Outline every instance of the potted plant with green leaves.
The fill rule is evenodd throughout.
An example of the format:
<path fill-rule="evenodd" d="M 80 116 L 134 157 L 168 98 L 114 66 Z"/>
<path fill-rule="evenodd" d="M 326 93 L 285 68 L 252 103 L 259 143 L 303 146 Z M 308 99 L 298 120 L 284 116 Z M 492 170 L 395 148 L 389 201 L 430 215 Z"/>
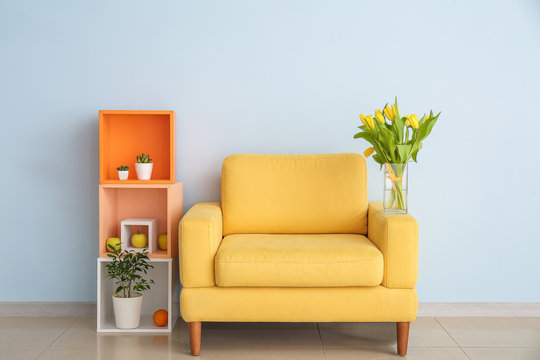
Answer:
<path fill-rule="evenodd" d="M 124 165 L 122 165 L 118 167 L 117 168 L 119 180 L 127 180 L 129 175 L 129 167 Z"/>
<path fill-rule="evenodd" d="M 394 104 L 387 104 L 381 109 L 375 110 L 374 116 L 359 114 L 363 125 L 357 127 L 361 130 L 353 137 L 365 140 L 372 145 L 364 151 L 364 155 L 368 157 L 373 154 L 373 159 L 384 168 L 384 187 L 383 197 L 384 213 L 406 214 L 408 210 L 407 196 L 408 188 L 408 163 L 411 159 L 417 163 L 417 155 L 422 146 L 422 141 L 430 134 L 432 129 L 439 118 L 440 112 L 435 115 L 432 110 L 423 114 L 420 118 L 415 114 L 405 115 L 400 112 L 396 96 Z"/>
<path fill-rule="evenodd" d="M 142 153 L 142 154 L 137 156 L 137 161 L 135 165 L 138 180 L 150 180 L 153 168 L 153 165 L 152 160 L 149 156 L 149 154 Z"/>
<path fill-rule="evenodd" d="M 109 246 L 110 253 L 106 254 L 113 260 L 106 265 L 108 271 L 107 278 L 112 279 L 114 283 L 115 289 L 112 297 L 116 326 L 121 329 L 131 329 L 139 327 L 140 321 L 143 296 L 144 291 L 150 290 L 150 284 L 154 284 L 153 279 L 147 280 L 146 277 L 149 269 L 153 268 L 149 261 L 147 249 L 141 252 L 136 252 L 132 250 L 119 250 L 113 246 Z"/>

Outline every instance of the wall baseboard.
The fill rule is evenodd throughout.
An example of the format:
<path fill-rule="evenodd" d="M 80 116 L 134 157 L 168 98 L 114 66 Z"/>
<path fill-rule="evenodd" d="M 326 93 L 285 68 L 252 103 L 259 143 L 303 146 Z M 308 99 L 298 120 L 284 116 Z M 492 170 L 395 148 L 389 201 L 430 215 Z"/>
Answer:
<path fill-rule="evenodd" d="M 29 316 L 33 317 L 38 316 L 80 316 L 84 317 L 95 316 L 97 311 L 95 302 L 0 302 L 0 316 Z"/>
<path fill-rule="evenodd" d="M 540 303 L 495 303 L 491 302 L 457 303 L 420 302 L 418 308 L 418 316 L 421 317 L 540 317 Z"/>
<path fill-rule="evenodd" d="M 540 317 L 540 303 L 445 303 L 424 302 L 419 303 L 418 312 L 418 317 Z M 0 316 L 75 316 L 88 317 L 96 315 L 96 302 L 0 302 Z"/>

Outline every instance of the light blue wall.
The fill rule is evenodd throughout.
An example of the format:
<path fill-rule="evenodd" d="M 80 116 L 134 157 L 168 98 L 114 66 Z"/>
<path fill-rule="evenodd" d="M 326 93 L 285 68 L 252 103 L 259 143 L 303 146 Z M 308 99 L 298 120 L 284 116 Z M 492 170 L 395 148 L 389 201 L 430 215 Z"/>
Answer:
<path fill-rule="evenodd" d="M 226 155 L 237 152 L 288 153 L 362 152 L 367 144 L 352 139 L 360 112 L 369 112 L 398 96 L 404 112 L 442 111 L 441 118 L 419 154 L 419 164 L 410 166 L 410 210 L 420 223 L 420 277 L 417 288 L 420 301 L 540 301 L 540 202 L 538 152 L 540 80 L 540 7 L 538 1 L 249 1 L 0 1 L 1 200 L 0 217 L 2 224 L 0 301 L 94 301 L 98 226 L 98 109 L 172 109 L 178 112 L 178 177 L 185 183 L 185 208 L 199 201 L 219 200 L 220 163 Z M 381 200 L 381 173 L 369 159 L 369 200 Z"/>

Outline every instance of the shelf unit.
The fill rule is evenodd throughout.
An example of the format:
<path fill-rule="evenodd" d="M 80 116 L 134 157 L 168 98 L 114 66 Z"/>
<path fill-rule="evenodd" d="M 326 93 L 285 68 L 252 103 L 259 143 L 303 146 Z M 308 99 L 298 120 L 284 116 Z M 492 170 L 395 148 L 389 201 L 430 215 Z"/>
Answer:
<path fill-rule="evenodd" d="M 100 110 L 99 115 L 100 159 L 100 184 L 162 184 L 175 183 L 176 167 L 175 153 L 176 124 L 174 111 L 145 111 L 123 110 Z M 151 180 L 137 180 L 135 168 L 136 156 L 144 152 L 149 154 L 153 161 L 153 170 Z M 128 180 L 119 180 L 116 168 L 121 165 L 129 165 L 129 175 Z"/>
<path fill-rule="evenodd" d="M 183 213 L 183 184 L 181 182 L 174 184 L 103 184 L 99 186 L 99 257 L 107 257 L 106 241 L 110 237 L 120 237 L 120 224 L 122 220 L 130 218 L 158 218 L 158 234 L 167 233 L 167 251 L 158 248 L 148 255 L 152 258 L 170 258 L 178 254 L 178 225 Z"/>
<path fill-rule="evenodd" d="M 98 286 L 97 291 L 97 332 L 124 333 L 167 333 L 171 332 L 178 318 L 179 310 L 179 295 L 180 291 L 178 275 L 178 256 L 173 258 L 153 259 L 150 261 L 154 268 L 149 270 L 148 277 L 154 279 L 155 283 L 151 287 L 149 291 L 144 292 L 143 299 L 141 322 L 139 327 L 135 329 L 120 329 L 116 328 L 113 309 L 112 297 L 114 289 L 114 285 L 112 281 L 106 277 L 107 273 L 106 264 L 112 260 L 109 258 L 97 258 L 97 265 Z M 156 309 L 164 309 L 168 311 L 168 325 L 164 327 L 159 327 L 154 324 L 152 316 Z"/>
<path fill-rule="evenodd" d="M 178 237 L 178 225 L 183 214 L 183 184 L 176 181 L 176 117 L 174 111 L 103 110 L 99 112 L 99 144 L 100 174 L 99 197 L 99 256 L 97 260 L 97 331 L 116 333 L 171 333 L 179 314 Z M 150 221 L 152 230 L 157 227 L 157 235 L 167 233 L 167 250 L 162 250 L 153 245 L 149 257 L 154 269 L 149 271 L 147 277 L 155 282 L 149 291 L 144 292 L 140 327 L 133 329 L 116 329 L 112 299 L 114 288 L 113 280 L 107 279 L 107 263 L 111 261 L 107 256 L 106 242 L 109 237 L 121 237 L 121 222 L 127 219 L 134 222 L 128 230 L 151 233 L 149 225 L 135 225 L 143 220 Z M 153 161 L 153 172 L 150 180 L 137 180 L 135 168 L 136 156 L 142 153 L 148 153 Z M 152 316 L 157 309 L 166 309 L 168 313 L 168 327 L 159 327 L 154 324 Z M 121 165 L 129 166 L 129 180 L 119 180 L 116 168 Z M 124 238 L 124 248 L 127 243 Z"/>

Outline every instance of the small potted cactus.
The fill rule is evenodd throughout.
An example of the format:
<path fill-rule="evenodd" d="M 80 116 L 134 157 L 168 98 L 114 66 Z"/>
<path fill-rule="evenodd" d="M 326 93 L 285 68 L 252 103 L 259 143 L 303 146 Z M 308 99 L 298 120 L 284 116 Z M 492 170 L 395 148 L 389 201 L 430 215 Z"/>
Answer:
<path fill-rule="evenodd" d="M 119 180 L 127 180 L 129 175 L 129 167 L 124 165 L 122 165 L 118 167 L 117 168 Z"/>
<path fill-rule="evenodd" d="M 137 155 L 137 162 L 135 165 L 138 180 L 150 180 L 153 168 L 153 165 L 152 160 L 149 156 L 149 154 L 142 153 L 141 155 Z"/>

